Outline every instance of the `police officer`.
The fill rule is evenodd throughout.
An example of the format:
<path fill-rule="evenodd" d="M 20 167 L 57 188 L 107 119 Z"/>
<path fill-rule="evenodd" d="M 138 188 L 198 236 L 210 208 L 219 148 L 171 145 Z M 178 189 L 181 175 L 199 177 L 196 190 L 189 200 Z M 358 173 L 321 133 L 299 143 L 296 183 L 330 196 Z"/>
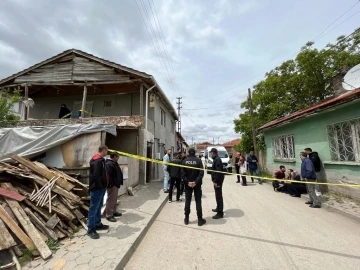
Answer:
<path fill-rule="evenodd" d="M 194 192 L 197 213 L 198 219 L 198 227 L 203 225 L 207 222 L 203 218 L 202 211 L 202 207 L 201 203 L 202 191 L 201 187 L 204 174 L 202 163 L 200 159 L 195 156 L 195 151 L 192 147 L 189 151 L 189 156 L 183 160 L 182 165 L 190 167 L 198 168 L 200 169 L 181 168 L 181 175 L 185 185 L 185 215 L 184 224 L 187 225 L 189 224 L 189 219 L 192 194 Z"/>
<path fill-rule="evenodd" d="M 215 195 L 217 206 L 216 208 L 211 211 L 218 213 L 212 218 L 214 219 L 218 219 L 223 218 L 224 215 L 223 210 L 223 203 L 222 188 L 225 175 L 222 172 L 224 171 L 222 161 L 218 155 L 218 152 L 216 148 L 212 148 L 210 152 L 212 156 L 213 161 L 212 168 L 211 176 L 215 191 Z"/>

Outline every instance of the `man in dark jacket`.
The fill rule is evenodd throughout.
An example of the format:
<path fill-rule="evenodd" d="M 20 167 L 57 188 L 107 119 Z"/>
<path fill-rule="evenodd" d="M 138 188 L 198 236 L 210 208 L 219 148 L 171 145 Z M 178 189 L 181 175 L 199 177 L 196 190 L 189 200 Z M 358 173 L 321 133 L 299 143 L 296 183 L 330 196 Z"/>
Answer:
<path fill-rule="evenodd" d="M 118 153 L 110 153 L 110 159 L 106 160 L 105 167 L 106 171 L 107 183 L 107 195 L 108 195 L 107 199 L 105 212 L 106 214 L 106 218 L 108 221 L 115 222 L 117 221 L 115 217 L 119 217 L 123 215 L 116 211 L 117 205 L 118 191 L 121 185 L 123 185 L 123 175 L 118 163 L 119 156 Z"/>
<path fill-rule="evenodd" d="M 309 204 L 311 208 L 319 208 L 321 207 L 321 203 L 320 199 L 316 194 L 315 186 L 316 178 L 316 174 L 314 166 L 312 161 L 307 157 L 307 153 L 303 152 L 300 152 L 300 157 L 302 161 L 301 168 L 301 175 L 304 180 L 305 181 L 310 182 L 314 182 L 314 184 L 307 184 L 308 193 L 310 198 L 310 200 L 305 204 Z"/>
<path fill-rule="evenodd" d="M 169 201 L 170 204 L 172 201 L 173 188 L 176 186 L 177 192 L 176 197 L 176 201 L 181 201 L 180 197 L 181 193 L 181 187 L 180 189 L 181 181 L 181 167 L 168 165 L 170 166 L 166 166 L 169 173 L 170 179 Z M 174 153 L 175 158 L 171 160 L 171 162 L 170 163 L 178 165 L 182 165 L 181 153 Z"/>
<path fill-rule="evenodd" d="M 306 154 L 307 154 L 309 158 L 313 163 L 315 170 L 317 173 L 321 171 L 321 161 L 319 156 L 317 152 L 313 152 L 311 148 L 305 148 L 304 150 Z"/>
<path fill-rule="evenodd" d="M 221 159 L 218 155 L 218 151 L 216 148 L 212 148 L 210 152 L 212 156 L 213 162 L 211 170 L 212 170 L 211 175 L 212 181 L 214 186 L 216 202 L 217 203 L 217 207 L 211 211 L 218 213 L 212 218 L 214 219 L 218 219 L 223 218 L 224 215 L 223 210 L 224 207 L 223 203 L 222 188 L 224 180 L 225 174 L 220 172 L 224 172 L 222 160 Z"/>
<path fill-rule="evenodd" d="M 88 234 L 90 238 L 94 239 L 98 239 L 99 237 L 97 230 L 106 230 L 110 227 L 101 223 L 101 208 L 102 206 L 107 184 L 106 180 L 105 161 L 104 157 L 107 155 L 108 147 L 104 145 L 99 147 L 98 153 L 94 155 L 90 161 L 89 189 L 90 193 L 90 205 L 88 215 Z"/>
<path fill-rule="evenodd" d="M 198 226 L 205 225 L 206 221 L 203 217 L 201 201 L 202 193 L 201 184 L 202 186 L 202 181 L 204 174 L 204 172 L 201 160 L 195 156 L 195 151 L 192 147 L 189 151 L 189 156 L 182 161 L 182 165 L 189 167 L 197 168 L 198 169 L 185 168 L 181 168 L 181 176 L 184 182 L 185 186 L 185 215 L 184 224 L 187 225 L 189 224 L 189 219 L 192 194 L 194 191 L 198 221 Z"/>
<path fill-rule="evenodd" d="M 71 116 L 71 112 L 64 103 L 63 105 L 62 103 L 59 114 L 59 119 L 68 118 L 72 117 Z"/>
<path fill-rule="evenodd" d="M 238 152 L 235 158 L 235 166 L 236 174 L 238 174 L 237 177 L 237 182 L 235 183 L 240 183 L 240 167 L 239 163 L 241 154 L 239 153 Z"/>
<path fill-rule="evenodd" d="M 250 151 L 250 153 L 248 157 L 247 158 L 248 168 L 251 176 L 255 175 L 259 176 L 258 164 L 258 160 L 254 153 L 254 151 Z M 262 184 L 262 181 L 259 177 L 258 180 L 259 184 Z M 255 178 L 251 177 L 253 183 L 254 183 L 254 179 Z"/>

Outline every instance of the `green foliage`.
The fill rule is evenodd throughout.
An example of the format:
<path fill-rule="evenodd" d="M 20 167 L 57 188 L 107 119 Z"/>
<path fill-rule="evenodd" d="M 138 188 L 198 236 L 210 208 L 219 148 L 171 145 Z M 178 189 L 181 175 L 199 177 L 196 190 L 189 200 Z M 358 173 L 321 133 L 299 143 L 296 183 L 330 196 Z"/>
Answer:
<path fill-rule="evenodd" d="M 264 75 L 265 79 L 255 85 L 252 97 L 253 103 L 255 127 L 258 128 L 266 123 L 286 116 L 292 113 L 307 107 L 333 95 L 333 78 L 339 71 L 345 67 L 352 67 L 360 63 L 360 27 L 353 35 L 347 38 L 340 36 L 337 40 L 335 45 L 329 44 L 324 48 L 320 50 L 313 47 L 314 43 L 310 42 L 306 43 L 298 54 L 295 59 L 287 60 Z M 242 134 L 242 140 L 238 148 L 245 152 L 249 152 L 253 146 L 252 139 L 252 133 L 248 101 L 246 100 L 240 106 L 244 110 L 234 122 L 235 126 L 235 131 Z M 264 140 L 262 134 L 257 134 L 257 143 L 258 149 L 265 149 Z"/>
<path fill-rule="evenodd" d="M 27 250 L 23 250 L 23 255 L 20 260 L 21 265 L 22 264 L 26 264 L 25 263 L 33 260 L 34 256 L 34 251 L 36 250 L 30 249 L 25 249 Z"/>
<path fill-rule="evenodd" d="M 47 245 L 51 251 L 55 251 L 59 249 L 60 247 L 60 243 L 57 241 L 52 239 L 48 239 L 46 242 Z"/>
<path fill-rule="evenodd" d="M 2 91 L 0 94 L 0 127 L 7 127 L 7 126 L 15 124 L 16 122 L 20 120 L 20 118 L 12 113 L 11 110 L 14 104 L 18 103 L 21 99 L 20 96 L 19 91 L 15 91 L 11 94 L 7 91 Z"/>

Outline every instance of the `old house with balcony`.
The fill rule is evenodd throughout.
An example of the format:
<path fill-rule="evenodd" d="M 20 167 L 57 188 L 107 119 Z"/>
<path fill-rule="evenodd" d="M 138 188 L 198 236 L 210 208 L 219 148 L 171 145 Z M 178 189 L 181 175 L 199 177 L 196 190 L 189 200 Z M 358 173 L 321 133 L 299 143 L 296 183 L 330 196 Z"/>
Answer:
<path fill-rule="evenodd" d="M 176 112 L 171 103 L 153 76 L 148 74 L 98 57 L 76 49 L 70 49 L 43 61 L 0 81 L 0 88 L 11 90 L 20 89 L 24 102 L 19 106 L 15 106 L 16 113 L 22 116 L 22 120 L 13 128 L 30 127 L 47 128 L 72 125 L 87 125 L 91 124 L 106 125 L 114 125 L 116 129 L 116 135 L 102 131 L 80 135 L 62 144 L 45 151 L 39 151 L 42 161 L 48 165 L 64 169 L 87 169 L 88 163 L 98 146 L 105 143 L 109 148 L 133 154 L 154 158 L 161 157 L 167 148 L 177 149 L 176 139 L 175 124 L 178 118 Z M 162 170 L 159 165 L 142 162 L 138 160 L 122 157 L 121 161 L 126 168 L 128 176 L 128 182 L 130 186 L 161 177 Z M 59 120 L 59 114 L 62 104 L 66 105 L 70 112 Z M 31 108 L 29 101 L 33 100 L 34 104 Z"/>

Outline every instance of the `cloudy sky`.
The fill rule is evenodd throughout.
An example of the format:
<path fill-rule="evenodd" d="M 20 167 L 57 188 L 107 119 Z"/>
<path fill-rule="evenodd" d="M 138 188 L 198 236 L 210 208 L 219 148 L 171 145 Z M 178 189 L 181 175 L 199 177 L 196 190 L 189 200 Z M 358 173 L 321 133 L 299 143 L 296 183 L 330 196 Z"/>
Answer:
<path fill-rule="evenodd" d="M 332 25 L 328 29 L 321 37 L 317 36 L 359 0 L 306 0 L 300 1 L 276 0 L 215 0 L 108 0 L 104 1 L 94 0 L 0 0 L 0 79 L 70 48 L 77 48 L 104 58 L 148 73 L 154 76 L 175 106 L 177 96 L 183 96 L 182 133 L 190 143 L 208 140 L 222 143 L 238 137 L 234 132 L 232 121 L 240 112 L 239 104 L 246 98 L 247 89 L 263 78 L 265 72 L 286 60 L 294 57 L 303 44 L 318 37 L 315 46 L 322 47 L 342 34 L 349 34 L 359 26 L 360 4 L 356 5 Z"/>

